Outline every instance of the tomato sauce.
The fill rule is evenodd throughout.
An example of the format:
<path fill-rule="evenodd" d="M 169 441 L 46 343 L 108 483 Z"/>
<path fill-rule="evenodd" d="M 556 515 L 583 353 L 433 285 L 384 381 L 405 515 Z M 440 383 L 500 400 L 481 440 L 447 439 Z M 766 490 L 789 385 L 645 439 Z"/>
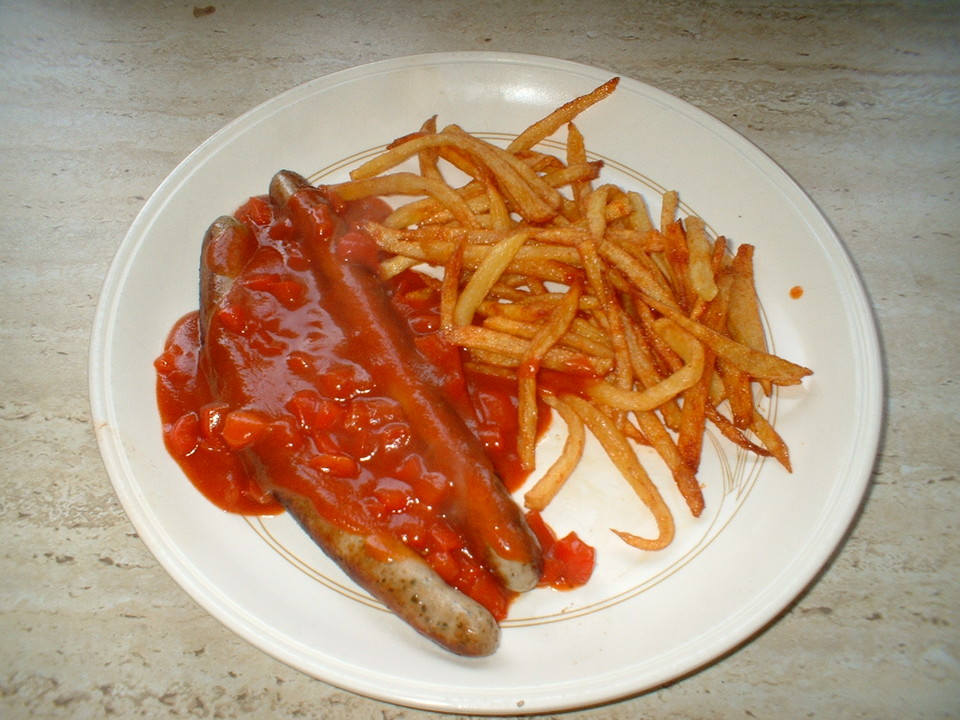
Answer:
<path fill-rule="evenodd" d="M 426 558 L 443 579 L 485 605 L 501 620 L 513 595 L 501 587 L 477 547 L 466 547 L 458 528 L 465 511 L 450 480 L 432 470 L 429 458 L 438 451 L 416 431 L 417 418 L 408 418 L 401 403 L 366 370 L 363 344 L 347 337 L 328 312 L 326 291 L 317 280 L 288 219 L 264 197 L 254 197 L 233 215 L 253 233 L 257 243 L 231 289 L 212 310 L 206 345 L 201 352 L 201 319 L 195 310 L 176 322 L 156 363 L 158 403 L 166 448 L 200 492 L 224 511 L 252 515 L 269 515 L 283 511 L 269 490 L 272 483 L 311 498 L 321 514 L 348 529 L 373 538 L 379 533 L 395 536 Z M 526 477 L 516 452 L 517 406 L 515 382 L 468 370 L 462 361 L 461 350 L 445 342 L 439 332 L 439 283 L 410 269 L 391 280 L 386 288 L 390 303 L 429 366 L 433 379 L 472 433 L 478 438 L 509 491 L 518 489 Z M 350 230 L 341 234 L 336 253 L 346 261 L 373 265 L 378 261 L 376 246 L 362 233 Z M 383 203 L 367 201 L 346 206 L 342 221 L 354 229 L 363 218 L 381 219 L 387 210 Z M 573 563 L 580 571 L 551 572 L 554 587 L 571 587 L 584 576 L 582 552 Z M 540 526 L 535 529 L 542 543 L 547 536 Z M 542 411 L 541 432 L 550 414 Z"/>

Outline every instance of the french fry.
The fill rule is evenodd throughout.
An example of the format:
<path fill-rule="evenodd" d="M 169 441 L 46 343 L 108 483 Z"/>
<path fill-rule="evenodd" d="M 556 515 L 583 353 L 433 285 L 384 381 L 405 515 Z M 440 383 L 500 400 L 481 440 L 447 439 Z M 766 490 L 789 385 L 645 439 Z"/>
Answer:
<path fill-rule="evenodd" d="M 519 424 L 518 429 L 518 452 L 522 467 L 531 471 L 535 465 L 534 457 L 536 446 L 536 435 L 538 418 L 537 397 L 537 378 L 543 358 L 550 349 L 555 346 L 568 330 L 578 309 L 581 290 L 579 285 L 573 285 L 564 296 L 553 314 L 531 339 L 529 346 L 521 362 L 517 375 Z"/>
<path fill-rule="evenodd" d="M 756 405 L 754 382 L 769 396 L 775 386 L 799 384 L 812 371 L 769 352 L 755 286 L 754 246 L 742 243 L 733 255 L 723 235 L 712 239 L 704 221 L 691 213 L 682 218 L 679 194 L 672 189 L 662 194 L 659 217 L 652 218 L 643 194 L 602 181 L 603 161 L 590 158 L 584 136 L 574 119 L 615 90 L 615 78 L 531 124 L 503 148 L 451 124 L 438 131 L 436 116 L 354 170 L 349 181 L 329 188 L 345 199 L 375 194 L 405 197 L 383 222 L 364 226 L 386 256 L 379 267 L 385 279 L 424 263 L 440 270 L 440 326 L 445 340 L 463 349 L 466 367 L 517 382 L 518 455 L 525 470 L 534 468 L 541 401 L 562 417 L 568 433 L 559 456 L 523 496 L 527 508 L 544 511 L 580 464 L 589 431 L 657 522 L 652 538 L 614 529 L 627 544 L 645 550 L 658 550 L 672 542 L 676 529 L 670 509 L 633 447 L 638 443 L 652 448 L 669 471 L 674 487 L 694 518 L 702 515 L 706 504 L 698 476 L 708 422 L 736 447 L 791 467 L 786 443 Z M 562 157 L 537 145 L 565 127 Z M 397 166 L 414 158 L 420 173 L 408 173 Z M 456 187 L 445 178 L 448 165 L 463 181 Z"/>
<path fill-rule="evenodd" d="M 420 174 L 423 176 L 440 181 L 444 180 L 443 176 L 438 163 L 439 156 L 436 152 L 428 149 L 423 151 L 418 158 Z M 421 133 L 435 133 L 437 130 L 437 116 L 433 115 L 425 121 L 421 127 Z"/>
<path fill-rule="evenodd" d="M 691 215 L 686 221 L 687 241 L 689 252 L 689 283 L 693 290 L 702 300 L 709 301 L 715 297 L 718 291 L 714 277 L 713 262 L 713 248 L 707 236 L 703 219 Z"/>
<path fill-rule="evenodd" d="M 567 124 L 567 142 L 566 146 L 567 166 L 571 167 L 587 161 L 587 156 L 584 137 L 573 121 Z M 591 182 L 594 178 L 588 179 L 579 179 L 571 183 L 572 197 L 575 207 L 582 208 L 585 197 L 592 191 Z M 582 214 L 578 209 L 577 216 Z"/>
<path fill-rule="evenodd" d="M 542 119 L 530 126 L 516 137 L 507 148 L 509 152 L 517 152 L 529 149 L 556 132 L 561 127 L 567 124 L 591 106 L 613 93 L 619 82 L 619 78 L 613 78 L 589 93 L 578 97 L 562 106 Z"/>
<path fill-rule="evenodd" d="M 659 533 L 653 538 L 645 538 L 623 531 L 613 530 L 625 543 L 642 550 L 659 550 L 670 544 L 676 531 L 673 516 L 656 486 L 638 459 L 635 452 L 613 421 L 591 403 L 576 395 L 563 395 L 561 399 L 573 409 L 602 445 L 612 461 L 643 503 L 652 513 Z"/>
<path fill-rule="evenodd" d="M 630 217 L 630 227 L 641 232 L 646 233 L 653 231 L 653 227 L 645 200 L 641 194 L 635 191 L 628 191 L 627 196 L 631 204 L 632 210 Z"/>
<path fill-rule="evenodd" d="M 708 369 L 701 376 L 698 381 L 683 393 L 677 440 L 677 447 L 684 464 L 695 473 L 699 468 L 701 457 L 703 440 L 706 424 L 706 409 L 709 398 L 709 387 L 712 372 Z M 712 362 L 704 364 L 706 368 L 712 368 Z M 708 358 L 713 361 L 712 352 L 708 351 Z"/>
<path fill-rule="evenodd" d="M 543 511 L 547 507 L 575 470 L 582 456 L 586 440 L 586 435 L 583 422 L 577 414 L 565 403 L 554 395 L 546 394 L 541 397 L 545 403 L 558 412 L 567 427 L 567 435 L 561 453 L 536 483 L 524 496 L 524 505 L 531 510 Z"/>
<path fill-rule="evenodd" d="M 596 382 L 588 384 L 587 391 L 590 397 L 610 407 L 637 412 L 649 411 L 655 409 L 697 383 L 703 373 L 705 356 L 703 347 L 696 339 L 679 329 L 672 322 L 661 319 L 657 321 L 660 334 L 684 360 L 684 365 L 673 374 L 656 384 L 642 391 L 636 391 L 619 387 L 607 382 Z"/>
<path fill-rule="evenodd" d="M 481 350 L 496 353 L 508 360 L 511 366 L 518 367 L 526 353 L 529 341 L 515 336 L 472 325 L 453 327 L 446 335 L 447 341 L 471 350 Z M 610 372 L 614 363 L 607 358 L 597 357 L 562 347 L 554 347 L 546 352 L 542 360 L 542 366 L 556 371 L 569 373 L 576 376 L 599 376 Z"/>
<path fill-rule="evenodd" d="M 679 193 L 673 189 L 663 194 L 660 219 L 660 233 L 666 233 L 668 227 L 676 222 L 677 211 L 679 204 Z"/>
<path fill-rule="evenodd" d="M 478 225 L 474 214 L 457 192 L 439 180 L 410 173 L 402 172 L 363 180 L 348 181 L 332 187 L 338 196 L 346 201 L 373 196 L 386 196 L 399 194 L 406 195 L 423 193 L 431 196 L 448 210 L 461 223 L 474 226 Z"/>
<path fill-rule="evenodd" d="M 767 348 L 755 287 L 753 263 L 754 246 L 747 244 L 740 244 L 732 262 L 733 282 L 727 321 L 727 326 L 730 336 L 735 340 L 755 350 L 766 352 Z M 770 395 L 771 383 L 761 379 L 761 385 L 765 394 Z"/>
<path fill-rule="evenodd" d="M 545 183 L 538 183 L 532 187 L 526 183 L 535 177 L 529 167 L 495 146 L 455 129 L 446 129 L 441 132 L 419 136 L 396 146 L 373 158 L 351 172 L 352 180 L 359 180 L 379 175 L 426 148 L 450 146 L 460 149 L 483 163 L 496 179 L 503 193 L 511 199 L 520 213 L 533 222 L 547 222 L 556 216 L 561 200 L 556 194 L 554 203 L 548 203 L 538 190 L 548 188 L 551 193 L 557 192 Z"/>
<path fill-rule="evenodd" d="M 740 447 L 750 452 L 759 456 L 769 456 L 770 452 L 765 448 L 750 441 L 745 434 L 735 427 L 733 423 L 724 416 L 715 406 L 708 404 L 706 408 L 706 415 L 708 420 L 719 429 L 726 438 Z"/>
<path fill-rule="evenodd" d="M 788 447 L 767 419 L 758 412 L 754 414 L 754 420 L 750 428 L 774 458 L 778 460 L 788 471 L 792 471 Z"/>
<path fill-rule="evenodd" d="M 642 292 L 651 296 L 664 303 L 677 306 L 677 302 L 670 288 L 662 284 L 653 272 L 618 244 L 609 242 L 603 244 L 599 250 L 602 256 L 618 269 Z"/>
<path fill-rule="evenodd" d="M 684 460 L 677 446 L 659 418 L 655 413 L 650 411 L 636 414 L 638 424 L 652 446 L 670 470 L 676 485 L 693 517 L 699 517 L 705 507 L 705 503 L 701 488 L 694 471 Z"/>
<path fill-rule="evenodd" d="M 793 363 L 775 355 L 753 349 L 732 340 L 726 336 L 686 317 L 683 313 L 650 297 L 645 295 L 646 302 L 715 351 L 718 355 L 727 359 L 734 365 L 758 380 L 765 379 L 780 385 L 790 385 L 799 384 L 804 377 L 812 373 L 810 369 Z"/>
<path fill-rule="evenodd" d="M 483 327 L 527 338 L 533 338 L 541 326 L 537 323 L 525 322 L 500 315 L 484 318 Z M 575 350 L 580 350 L 590 355 L 612 359 L 614 355 L 609 346 L 578 333 L 571 329 L 560 338 L 558 343 Z"/>
<path fill-rule="evenodd" d="M 453 322 L 457 325 L 469 325 L 478 306 L 512 261 L 529 236 L 529 231 L 525 229 L 509 235 L 494 246 L 477 268 L 459 297 L 454 311 Z"/>

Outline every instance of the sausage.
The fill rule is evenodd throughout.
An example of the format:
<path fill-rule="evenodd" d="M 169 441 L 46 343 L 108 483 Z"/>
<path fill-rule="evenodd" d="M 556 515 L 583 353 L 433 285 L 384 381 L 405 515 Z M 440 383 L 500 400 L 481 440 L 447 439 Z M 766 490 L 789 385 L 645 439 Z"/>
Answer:
<path fill-rule="evenodd" d="M 211 321 L 211 317 L 221 299 L 227 295 L 236 279 L 252 257 L 258 246 L 257 241 L 248 227 L 231 216 L 222 216 L 213 221 L 205 233 L 201 248 L 200 279 L 200 294 L 199 303 L 201 311 L 199 318 L 200 336 L 204 337 Z"/>
<path fill-rule="evenodd" d="M 488 459 L 458 416 L 417 373 L 425 371 L 403 333 L 392 338 L 393 331 L 368 333 L 370 327 L 393 328 L 376 277 L 354 263 L 336 263 L 333 255 L 318 245 L 309 252 L 317 278 L 328 290 L 361 279 L 322 312 L 340 307 L 363 308 L 363 314 L 345 318 L 338 312 L 334 325 L 362 336 L 369 347 L 377 347 L 377 358 L 392 358 L 391 362 L 412 362 L 413 373 L 405 373 L 390 387 L 419 425 L 445 448 L 437 457 L 454 456 L 459 459 L 438 462 L 451 475 L 463 516 L 457 519 L 467 533 L 479 533 L 489 552 L 489 561 L 507 587 L 520 592 L 532 588 L 540 577 L 540 549 L 519 511 L 495 477 Z M 397 539 L 382 534 L 373 539 L 360 529 L 329 520 L 305 490 L 311 482 L 296 453 L 281 453 L 260 442 L 238 451 L 250 474 L 271 492 L 329 557 L 357 582 L 412 627 L 447 650 L 465 656 L 485 656 L 497 650 L 500 633 L 496 619 L 487 608 L 445 582 L 423 558 Z M 255 358 L 240 355 L 227 324 L 234 285 L 243 285 L 244 281 L 275 262 L 271 249 L 260 248 L 246 225 L 226 215 L 212 223 L 203 240 L 200 285 L 201 366 L 216 397 L 234 407 L 242 406 L 252 392 L 247 386 L 261 371 Z M 307 245 L 329 240 L 337 222 L 335 214 L 319 213 L 298 231 Z M 466 503 L 482 504 L 509 532 L 506 542 L 497 539 L 497 534 L 473 523 Z M 279 193 L 285 205 L 293 194 Z M 296 178 L 297 189 L 309 185 Z M 348 266 L 344 272 L 335 265 Z"/>
<path fill-rule="evenodd" d="M 357 584 L 366 589 L 399 617 L 420 633 L 455 654 L 470 657 L 480 657 L 492 654 L 499 646 L 500 628 L 493 615 L 479 603 L 444 582 L 421 557 L 399 542 L 391 543 L 389 561 L 381 559 L 380 552 L 372 553 L 366 539 L 362 535 L 346 531 L 323 518 L 308 498 L 279 490 L 274 493 L 287 510 L 311 537 Z"/>
<path fill-rule="evenodd" d="M 274 496 L 317 544 L 356 582 L 417 631 L 453 653 L 474 657 L 490 655 L 498 648 L 500 632 L 497 622 L 491 613 L 477 602 L 445 583 L 423 559 L 401 543 L 395 541 L 374 551 L 367 538 L 327 520 L 308 497 L 271 482 L 270 473 L 296 474 L 300 470 L 292 457 L 263 458 L 252 448 L 241 450 L 240 455 L 251 474 L 263 485 L 271 487 Z M 235 283 L 257 252 L 256 240 L 246 226 L 230 216 L 223 216 L 214 221 L 205 234 L 201 250 L 200 293 L 201 362 L 206 361 L 205 367 L 211 387 L 221 398 L 233 401 L 241 399 L 235 376 L 243 376 L 242 368 L 230 368 L 229 363 L 215 362 L 210 355 L 223 355 L 229 334 L 223 331 L 219 314 L 226 309 L 229 295 Z"/>
<path fill-rule="evenodd" d="M 430 382 L 431 371 L 395 319 L 375 268 L 362 260 L 345 259 L 336 246 L 337 239 L 330 226 L 329 202 L 324 193 L 297 174 L 286 170 L 276 173 L 270 185 L 271 201 L 286 209 L 309 254 L 320 281 L 331 294 L 330 310 L 340 324 L 367 353 L 371 372 L 380 378 L 391 396 L 399 400 L 409 418 L 414 418 L 423 436 L 430 438 L 431 464 L 450 479 L 458 493 L 458 505 L 463 513 L 462 520 L 487 548 L 488 561 L 508 589 L 521 593 L 534 588 L 539 580 L 542 562 L 539 545 L 518 507 L 503 487 L 484 449 L 437 387 Z"/>

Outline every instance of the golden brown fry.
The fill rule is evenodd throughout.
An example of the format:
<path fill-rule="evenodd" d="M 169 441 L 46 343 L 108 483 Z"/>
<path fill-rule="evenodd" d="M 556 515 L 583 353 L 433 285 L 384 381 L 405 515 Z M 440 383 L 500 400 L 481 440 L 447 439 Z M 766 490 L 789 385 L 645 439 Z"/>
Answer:
<path fill-rule="evenodd" d="M 607 382 L 596 382 L 588 384 L 587 391 L 590 397 L 610 407 L 637 412 L 649 411 L 655 409 L 697 383 L 703 373 L 705 356 L 703 346 L 694 338 L 681 330 L 668 320 L 660 319 L 658 323 L 658 332 L 684 360 L 684 365 L 673 374 L 656 384 L 642 391 L 637 391 L 619 387 Z"/>
<path fill-rule="evenodd" d="M 551 171 L 543 176 L 544 181 L 553 187 L 562 187 L 570 184 L 574 189 L 574 194 L 577 195 L 577 189 L 584 190 L 589 190 L 589 182 L 598 178 L 603 165 L 602 161 L 594 161 L 573 164 Z"/>
<path fill-rule="evenodd" d="M 504 315 L 492 315 L 484 318 L 482 325 L 491 329 L 530 339 L 534 337 L 542 325 L 537 322 L 532 322 L 515 319 Z M 559 339 L 558 343 L 593 356 L 614 359 L 614 354 L 609 345 L 576 332 L 572 329 L 566 333 Z M 483 313 L 483 307 L 479 312 Z"/>
<path fill-rule="evenodd" d="M 750 441 L 743 432 L 734 426 L 732 422 L 728 419 L 712 404 L 708 404 L 706 408 L 706 415 L 708 420 L 716 426 L 725 437 L 735 444 L 744 449 L 759 456 L 769 456 L 770 452 L 765 448 Z"/>
<path fill-rule="evenodd" d="M 459 296 L 459 282 L 462 270 L 465 240 L 461 240 L 446 267 L 441 283 L 440 298 L 441 331 L 446 334 L 450 334 L 456 323 L 454 318 Z"/>
<path fill-rule="evenodd" d="M 634 547 L 644 550 L 656 550 L 664 548 L 672 541 L 675 531 L 675 526 L 672 514 L 657 488 L 639 461 L 632 447 L 613 421 L 591 403 L 575 395 L 564 395 L 560 398 L 571 407 L 600 442 L 610 458 L 644 504 L 651 512 L 656 522 L 658 533 L 655 538 L 643 538 L 625 531 L 612 530 L 623 540 Z"/>
<path fill-rule="evenodd" d="M 696 295 L 706 301 L 712 300 L 716 295 L 718 291 L 714 278 L 713 263 L 713 247 L 707 236 L 703 220 L 695 216 L 689 216 L 686 221 L 686 235 L 689 252 L 689 283 Z"/>
<path fill-rule="evenodd" d="M 659 418 L 654 412 L 643 412 L 636 415 L 638 424 L 652 446 L 670 470 L 676 486 L 694 517 L 699 517 L 705 507 L 705 503 L 700 484 L 697 479 L 695 471 L 686 464 L 681 455 L 679 449 Z"/>
<path fill-rule="evenodd" d="M 727 328 L 731 337 L 738 342 L 756 350 L 766 352 L 767 348 L 755 286 L 753 262 L 754 246 L 742 243 L 738 248 L 732 262 L 733 282 L 727 320 Z M 762 379 L 760 383 L 765 393 L 769 395 L 771 390 L 770 383 Z"/>
<path fill-rule="evenodd" d="M 422 176 L 441 181 L 445 180 L 438 165 L 438 155 L 434 149 L 427 149 L 420 153 L 418 160 L 420 173 Z M 433 115 L 425 121 L 421 127 L 421 133 L 435 133 L 437 130 L 437 116 Z"/>
<path fill-rule="evenodd" d="M 628 191 L 627 196 L 631 204 L 632 210 L 630 217 L 630 227 L 641 232 L 646 233 L 654 230 L 646 203 L 642 195 L 635 191 Z"/>
<path fill-rule="evenodd" d="M 574 284 L 570 288 L 556 308 L 554 313 L 532 338 L 518 370 L 518 407 L 519 417 L 518 440 L 518 452 L 522 467 L 527 470 L 532 470 L 536 464 L 534 459 L 538 418 L 537 395 L 537 378 L 543 358 L 550 349 L 555 346 L 568 330 L 578 310 L 581 291 L 579 285 Z"/>
<path fill-rule="evenodd" d="M 510 365 L 518 367 L 526 352 L 529 341 L 522 338 L 472 325 L 454 327 L 446 336 L 448 342 L 473 350 L 482 350 L 496 353 L 509 360 Z M 552 347 L 544 356 L 542 363 L 543 367 L 580 376 L 601 376 L 611 371 L 613 364 L 608 358 L 596 357 L 564 347 Z"/>
<path fill-rule="evenodd" d="M 615 529 L 623 541 L 645 550 L 668 545 L 675 531 L 672 515 L 630 444 L 648 444 L 662 459 L 693 517 L 699 517 L 705 505 L 697 474 L 708 420 L 741 449 L 790 465 L 786 444 L 755 405 L 754 381 L 769 395 L 774 385 L 797 384 L 812 371 L 768 352 L 755 287 L 752 246 L 743 244 L 732 258 L 722 235 L 712 240 L 699 216 L 681 218 L 678 192 L 664 192 L 656 224 L 642 195 L 601 181 L 602 161 L 590 161 L 584 137 L 572 120 L 617 87 L 616 77 L 529 126 L 504 149 L 451 124 L 438 132 L 436 118 L 429 118 L 419 130 L 394 140 L 385 152 L 355 169 L 349 181 L 331 188 L 345 198 L 395 193 L 409 198 L 380 223 L 366 225 L 382 251 L 394 255 L 380 263 L 381 274 L 388 278 L 421 262 L 440 268 L 441 330 L 446 340 L 464 349 L 469 367 L 516 381 L 518 393 L 518 450 L 523 466 L 533 468 L 540 399 L 559 413 L 569 428 L 561 456 L 525 496 L 527 507 L 543 510 L 580 462 L 588 429 L 657 520 L 657 537 L 645 538 Z M 535 145 L 566 125 L 564 158 Z M 420 175 L 395 170 L 407 158 L 417 160 Z M 448 164 L 465 181 L 456 188 L 443 175 Z M 727 402 L 730 418 L 717 409 Z"/>
<path fill-rule="evenodd" d="M 812 373 L 810 369 L 793 363 L 775 355 L 755 350 L 732 340 L 726 336 L 686 317 L 683 313 L 648 296 L 644 296 L 647 303 L 675 322 L 682 328 L 699 339 L 714 350 L 718 355 L 727 359 L 735 366 L 757 379 L 765 379 L 780 385 L 791 385 L 800 383 L 802 378 Z"/>
<path fill-rule="evenodd" d="M 702 450 L 702 446 L 706 423 L 706 409 L 709 398 L 709 389 L 711 377 L 712 362 L 705 363 L 705 371 L 697 382 L 683 393 L 677 440 L 677 447 L 685 465 L 695 472 L 699 469 Z M 713 359 L 713 352 L 708 350 L 706 353 L 708 361 Z"/>
<path fill-rule="evenodd" d="M 659 279 L 650 268 L 644 265 L 620 245 L 612 242 L 605 242 L 599 249 L 600 254 L 631 281 L 639 291 L 651 296 L 664 303 L 676 306 L 677 302 L 670 288 L 662 284 Z"/>
<path fill-rule="evenodd" d="M 664 255 L 669 272 L 668 276 L 671 280 L 674 293 L 681 307 L 688 310 L 693 307 L 695 295 L 690 284 L 689 269 L 690 259 L 685 230 L 682 221 L 677 220 L 667 226 L 662 232 L 666 247 Z"/>
<path fill-rule="evenodd" d="M 524 502 L 527 509 L 541 511 L 546 508 L 575 470 L 582 456 L 586 439 L 583 421 L 566 403 L 552 395 L 546 394 L 541 397 L 545 403 L 558 412 L 567 427 L 567 436 L 559 456 L 532 488 L 524 494 Z"/>
<path fill-rule="evenodd" d="M 586 276 L 593 295 L 598 299 L 606 331 L 609 333 L 616 359 L 616 369 L 617 383 L 625 389 L 632 384 L 632 372 L 623 321 L 619 305 L 613 295 L 593 239 L 589 238 L 578 246 Z"/>
<path fill-rule="evenodd" d="M 588 108 L 611 94 L 616 88 L 620 79 L 615 77 L 587 94 L 578 97 L 562 106 L 528 128 L 513 140 L 508 147 L 508 151 L 514 153 L 531 148 L 554 133 L 562 126 L 569 123 L 578 115 Z"/>
<path fill-rule="evenodd" d="M 724 395 L 729 403 L 734 425 L 741 430 L 752 425 L 754 414 L 754 400 L 751 381 L 747 373 L 735 366 L 725 358 L 719 358 L 716 363 L 717 373 L 722 383 Z"/>
<path fill-rule="evenodd" d="M 330 187 L 340 198 L 346 201 L 373 196 L 428 194 L 442 205 L 461 223 L 474 226 L 478 225 L 473 212 L 456 191 L 451 188 L 445 183 L 435 179 L 410 173 L 401 172 L 362 180 L 353 180 Z"/>
<path fill-rule="evenodd" d="M 563 197 L 551 186 L 529 165 L 510 151 L 502 149 L 488 142 L 480 141 L 457 126 L 448 126 L 447 131 L 460 136 L 466 143 L 465 149 L 472 146 L 474 154 L 478 155 L 484 162 L 488 163 L 492 160 L 500 160 L 515 173 L 524 183 L 526 188 L 544 201 L 553 210 L 559 209 Z M 555 212 L 540 220 L 530 215 L 532 221 L 546 221 L 556 216 Z M 496 178 L 502 177 L 490 166 L 490 174 Z M 511 185 L 507 181 L 505 190 L 509 195 Z M 505 181 L 510 179 L 504 174 Z"/>
<path fill-rule="evenodd" d="M 512 261 L 529 236 L 528 229 L 522 229 L 506 237 L 494 246 L 479 265 L 460 295 L 454 313 L 453 320 L 456 325 L 466 325 L 470 323 L 478 306 Z"/>
<path fill-rule="evenodd" d="M 584 137 L 575 124 L 571 121 L 567 126 L 567 142 L 566 147 L 567 165 L 572 167 L 587 161 L 587 156 Z M 591 182 L 595 178 L 579 179 L 571 184 L 574 205 L 577 210 L 575 218 L 582 217 L 584 199 L 592 191 Z"/>
<path fill-rule="evenodd" d="M 671 190 L 664 193 L 662 200 L 660 223 L 660 233 L 666 233 L 668 227 L 674 224 L 676 220 L 677 211 L 679 203 L 679 196 L 676 190 Z"/>
<path fill-rule="evenodd" d="M 560 205 L 560 198 L 557 194 L 555 204 L 548 203 L 537 191 L 546 186 L 552 194 L 557 192 L 540 179 L 533 188 L 527 182 L 536 177 L 528 166 L 494 145 L 454 129 L 446 129 L 439 133 L 419 136 L 401 144 L 366 162 L 351 173 L 351 179 L 359 180 L 379 175 L 418 153 L 425 148 L 452 146 L 462 150 L 483 163 L 496 179 L 501 189 L 524 217 L 533 222 L 546 222 L 556 216 Z"/>
<path fill-rule="evenodd" d="M 758 412 L 754 412 L 754 420 L 750 428 L 773 457 L 781 463 L 788 471 L 792 471 L 788 448 L 786 444 L 767 419 Z"/>

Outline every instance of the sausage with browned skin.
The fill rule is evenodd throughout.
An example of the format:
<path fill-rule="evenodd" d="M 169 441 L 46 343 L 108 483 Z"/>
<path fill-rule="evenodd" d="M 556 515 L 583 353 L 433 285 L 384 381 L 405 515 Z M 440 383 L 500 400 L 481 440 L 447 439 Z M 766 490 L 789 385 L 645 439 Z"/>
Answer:
<path fill-rule="evenodd" d="M 328 308 L 342 328 L 367 350 L 366 364 L 392 397 L 399 401 L 424 437 L 429 439 L 431 466 L 448 476 L 459 495 L 461 518 L 486 543 L 489 561 L 507 588 L 521 593 L 537 586 L 541 568 L 540 548 L 516 504 L 506 492 L 481 444 L 430 380 L 431 372 L 390 309 L 388 300 L 375 270 L 364 263 L 343 258 L 335 246 L 337 236 L 330 237 L 328 202 L 323 193 L 294 172 L 279 171 L 269 186 L 271 199 L 288 212 L 312 260 L 319 279 L 332 296 Z"/>
<path fill-rule="evenodd" d="M 460 655 L 480 656 L 492 653 L 499 643 L 499 627 L 490 612 L 479 603 L 447 584 L 420 556 L 397 539 L 379 536 L 374 544 L 363 532 L 325 518 L 309 495 L 296 490 L 310 486 L 309 470 L 299 465 L 297 453 L 282 453 L 254 444 L 240 452 L 252 475 L 270 490 L 313 539 L 352 578 L 423 635 Z M 418 424 L 441 448 L 439 465 L 450 473 L 464 508 L 458 521 L 467 533 L 480 534 L 489 554 L 488 560 L 507 587 L 519 591 L 530 589 L 538 581 L 540 569 L 539 548 L 516 506 L 499 484 L 482 449 L 460 420 L 418 374 L 416 355 L 406 356 L 405 338 L 391 338 L 392 329 L 364 341 L 379 347 L 378 359 L 390 356 L 411 367 L 413 375 L 391 385 L 389 391 L 396 394 Z M 244 292 L 233 287 L 246 268 L 271 261 L 257 256 L 258 249 L 246 226 L 226 216 L 214 222 L 204 240 L 201 268 L 201 361 L 215 394 L 233 406 L 241 406 L 248 397 L 245 386 L 261 370 L 236 354 L 237 335 L 224 325 L 229 315 L 231 292 Z M 378 327 L 395 326 L 377 305 L 382 289 L 368 286 L 365 279 L 349 289 L 347 306 L 353 311 L 374 299 L 367 315 L 352 313 L 350 318 L 335 318 L 345 332 L 365 332 L 368 317 L 377 317 Z M 355 282 L 366 270 L 343 263 L 320 246 L 309 252 L 319 282 L 342 291 L 343 282 Z M 314 227 L 309 217 L 293 221 L 307 224 L 306 232 L 299 230 L 302 242 L 329 242 L 333 227 Z M 506 533 L 476 527 L 468 502 L 495 519 Z M 293 178 L 298 190 L 278 196 L 284 206 L 306 182 Z M 323 197 L 307 198 L 308 202 L 297 201 L 301 211 L 313 201 L 325 203 Z M 270 187 L 279 206 L 276 179 Z M 279 175 L 283 183 L 292 180 L 286 175 Z M 341 304 L 331 301 L 329 310 Z"/>

